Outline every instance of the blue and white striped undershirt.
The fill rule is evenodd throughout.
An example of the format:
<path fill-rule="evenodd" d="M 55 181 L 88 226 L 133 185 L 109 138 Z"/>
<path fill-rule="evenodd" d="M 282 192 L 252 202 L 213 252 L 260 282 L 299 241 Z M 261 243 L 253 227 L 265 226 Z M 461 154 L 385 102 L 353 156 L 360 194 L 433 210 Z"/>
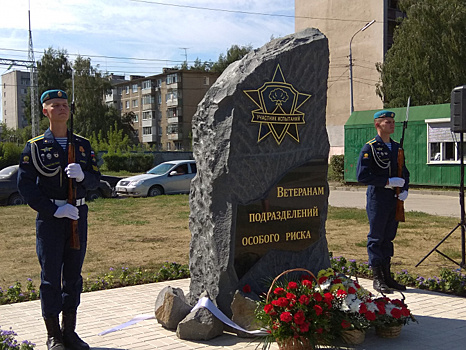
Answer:
<path fill-rule="evenodd" d="M 55 138 L 56 141 L 60 144 L 64 151 L 66 151 L 67 144 L 68 140 L 67 137 L 58 137 L 60 138 Z"/>
<path fill-rule="evenodd" d="M 391 142 L 387 142 L 389 143 L 385 143 L 386 145 L 390 150 L 391 152 L 392 148 Z"/>

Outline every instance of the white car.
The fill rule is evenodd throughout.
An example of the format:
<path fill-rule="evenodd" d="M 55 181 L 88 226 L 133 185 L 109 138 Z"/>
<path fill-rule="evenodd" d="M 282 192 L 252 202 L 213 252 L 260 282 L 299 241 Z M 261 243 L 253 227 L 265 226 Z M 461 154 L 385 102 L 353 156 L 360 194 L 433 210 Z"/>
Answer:
<path fill-rule="evenodd" d="M 177 160 L 162 163 L 151 169 L 144 174 L 134 176 L 122 179 L 116 184 L 116 191 L 118 195 L 127 196 L 143 197 L 147 196 L 150 197 L 165 194 L 189 193 L 191 180 L 193 179 L 197 171 L 195 160 Z"/>

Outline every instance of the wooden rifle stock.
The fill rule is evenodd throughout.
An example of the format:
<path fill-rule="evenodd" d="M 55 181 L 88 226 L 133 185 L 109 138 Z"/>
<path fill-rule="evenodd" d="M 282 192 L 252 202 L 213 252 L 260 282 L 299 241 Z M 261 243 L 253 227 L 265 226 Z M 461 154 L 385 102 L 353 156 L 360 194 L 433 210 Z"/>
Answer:
<path fill-rule="evenodd" d="M 404 203 L 401 199 L 397 199 L 395 219 L 395 220 L 399 222 L 405 222 L 405 218 Z M 403 173 L 404 159 L 405 161 L 404 154 L 404 150 L 400 147 L 398 151 L 398 159 L 397 157 L 398 166 L 397 173 L 398 177 L 403 178 Z M 396 194 L 397 198 L 401 192 L 401 188 L 400 187 L 396 187 Z"/>
<path fill-rule="evenodd" d="M 71 231 L 70 248 L 76 250 L 80 250 L 80 243 L 78 231 L 78 220 L 71 220 Z M 68 182 L 68 203 L 76 207 L 76 191 L 75 180 L 69 177 Z M 68 164 L 75 163 L 75 147 L 73 142 L 69 142 L 68 147 Z"/>

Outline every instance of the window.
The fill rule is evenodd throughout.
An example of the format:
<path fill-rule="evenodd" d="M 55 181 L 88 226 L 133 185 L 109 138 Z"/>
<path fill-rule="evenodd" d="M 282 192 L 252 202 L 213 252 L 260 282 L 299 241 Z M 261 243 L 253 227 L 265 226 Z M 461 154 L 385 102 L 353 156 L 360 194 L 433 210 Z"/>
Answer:
<path fill-rule="evenodd" d="M 138 122 L 139 121 L 139 117 L 138 113 L 134 113 L 135 117 L 134 116 L 133 122 Z"/>
<path fill-rule="evenodd" d="M 179 151 L 183 150 L 182 143 L 180 142 L 175 142 L 175 149 Z M 187 167 L 187 164 L 186 165 Z M 187 174 L 187 171 L 186 172 Z"/>
<path fill-rule="evenodd" d="M 171 143 L 169 142 L 167 142 L 167 150 L 170 151 L 171 149 Z"/>
<path fill-rule="evenodd" d="M 178 76 L 178 74 L 168 74 L 166 80 L 167 78 L 167 85 L 170 84 L 179 82 L 180 80 Z"/>
<path fill-rule="evenodd" d="M 154 119 L 155 119 L 155 113 L 152 111 L 144 111 L 143 110 L 142 115 L 143 120 Z"/>
<path fill-rule="evenodd" d="M 143 135 L 151 135 L 152 133 L 152 127 L 143 127 Z"/>
<path fill-rule="evenodd" d="M 132 100 L 132 107 L 138 107 L 138 101 L 139 100 L 136 99 Z"/>
<path fill-rule="evenodd" d="M 162 79 L 157 79 L 157 87 L 159 87 L 159 89 L 162 85 Z"/>
<path fill-rule="evenodd" d="M 150 95 L 151 94 L 147 94 L 142 96 L 142 103 L 143 105 L 150 104 L 154 103 L 154 96 Z"/>
<path fill-rule="evenodd" d="M 158 94 L 157 96 L 159 106 L 162 102 L 162 98 L 161 94 Z"/>
<path fill-rule="evenodd" d="M 209 85 L 209 77 L 207 76 L 205 77 L 204 78 L 204 85 Z"/>
<path fill-rule="evenodd" d="M 460 160 L 459 139 L 459 134 L 451 131 L 449 119 L 444 118 L 442 119 L 430 119 L 426 120 L 427 126 L 427 141 L 428 145 L 427 150 L 427 163 L 429 164 L 458 162 Z M 466 155 L 466 153 L 462 154 Z"/>
<path fill-rule="evenodd" d="M 130 107 L 129 101 L 126 101 L 125 103 L 126 109 L 129 109 Z"/>
<path fill-rule="evenodd" d="M 147 81 L 143 81 L 142 85 L 142 89 L 151 89 L 151 87 L 152 85 L 150 80 L 145 80 Z"/>
<path fill-rule="evenodd" d="M 129 86 L 127 86 L 125 87 L 126 93 L 127 94 L 129 94 L 130 91 L 128 90 L 130 89 Z"/>
<path fill-rule="evenodd" d="M 132 84 L 132 91 L 133 93 L 137 93 L 138 91 L 138 85 L 136 84 Z"/>

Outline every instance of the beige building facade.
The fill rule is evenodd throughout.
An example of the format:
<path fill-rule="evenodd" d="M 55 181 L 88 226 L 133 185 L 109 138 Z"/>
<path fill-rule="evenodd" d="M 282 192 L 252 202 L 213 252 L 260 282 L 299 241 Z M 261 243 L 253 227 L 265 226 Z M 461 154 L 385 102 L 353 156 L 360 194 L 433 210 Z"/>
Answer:
<path fill-rule="evenodd" d="M 328 38 L 330 57 L 327 103 L 327 128 L 330 144 L 330 155 L 344 154 L 344 126 L 351 113 L 350 52 L 350 41 L 352 56 L 352 83 L 354 111 L 384 108 L 380 98 L 376 93 L 376 85 L 380 79 L 380 75 L 375 67 L 378 62 L 383 63 L 385 54 L 393 42 L 393 32 L 396 22 L 396 18 L 404 15 L 398 9 L 398 0 L 295 0 L 295 31 L 298 32 L 310 27 L 317 28 Z M 364 26 L 375 19 L 373 24 L 361 31 Z"/>
<path fill-rule="evenodd" d="M 2 120 L 8 128 L 19 129 L 17 128 L 22 128 L 28 125 L 25 113 L 25 106 L 28 89 L 30 86 L 30 73 L 17 70 L 1 75 L 2 83 Z"/>
<path fill-rule="evenodd" d="M 187 151 L 191 150 L 192 137 L 191 133 L 192 125 L 192 118 L 197 109 L 197 105 L 202 99 L 207 91 L 220 75 L 216 73 L 166 68 L 162 74 L 147 77 L 135 76 L 130 76 L 130 80 L 115 84 L 112 93 L 118 93 L 118 97 L 107 96 L 106 101 L 117 101 L 121 115 L 132 112 L 135 114 L 134 125 L 139 141 L 152 146 L 159 150 L 174 151 Z"/>

